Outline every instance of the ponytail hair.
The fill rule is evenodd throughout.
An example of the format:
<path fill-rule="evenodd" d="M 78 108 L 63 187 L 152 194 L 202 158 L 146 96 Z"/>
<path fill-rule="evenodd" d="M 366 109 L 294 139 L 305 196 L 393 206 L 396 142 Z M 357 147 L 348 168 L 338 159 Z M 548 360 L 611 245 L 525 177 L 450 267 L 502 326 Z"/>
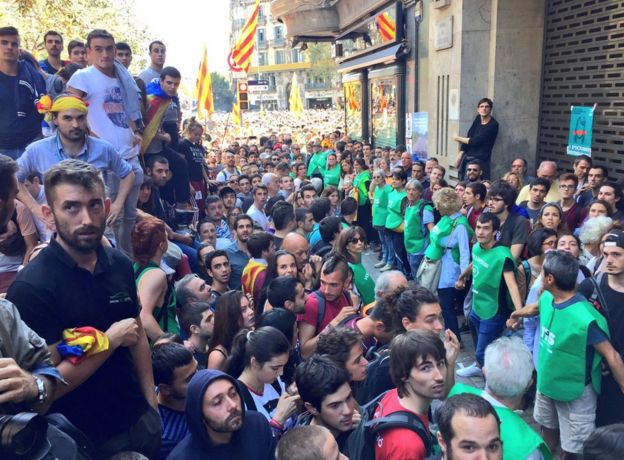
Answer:
<path fill-rule="evenodd" d="M 276 328 L 271 326 L 266 326 L 254 330 L 244 329 L 237 333 L 233 340 L 230 354 L 225 365 L 226 373 L 235 378 L 238 378 L 246 367 L 250 365 L 252 356 L 261 365 L 276 357 L 290 352 L 290 343 L 284 334 Z"/>

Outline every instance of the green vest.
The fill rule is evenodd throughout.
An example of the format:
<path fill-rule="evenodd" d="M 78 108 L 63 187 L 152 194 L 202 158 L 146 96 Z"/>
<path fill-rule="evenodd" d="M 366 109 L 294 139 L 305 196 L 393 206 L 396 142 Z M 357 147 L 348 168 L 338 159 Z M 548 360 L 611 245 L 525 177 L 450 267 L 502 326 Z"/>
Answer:
<path fill-rule="evenodd" d="M 427 241 L 427 237 L 423 231 L 423 226 L 421 216 L 421 211 L 423 207 L 433 213 L 433 209 L 429 204 L 425 205 L 425 200 L 421 199 L 413 205 L 409 206 L 405 209 L 404 223 L 404 242 L 406 250 L 408 254 L 419 254 L 423 249 Z"/>
<path fill-rule="evenodd" d="M 307 177 L 311 177 L 318 167 L 318 169 L 321 175 L 324 175 L 326 168 L 326 162 L 327 152 L 319 152 L 312 155 L 308 164 Z"/>
<path fill-rule="evenodd" d="M 369 203 L 368 190 L 366 186 L 366 182 L 371 180 L 371 175 L 369 171 L 365 170 L 354 177 L 353 183 L 353 187 L 358 190 L 357 197 L 358 205 L 361 206 L 365 205 Z"/>
<path fill-rule="evenodd" d="M 440 220 L 434 227 L 429 234 L 430 243 L 425 252 L 425 256 L 430 260 L 439 260 L 444 254 L 447 246 L 442 243 L 442 239 L 450 236 L 457 225 L 462 225 L 467 229 L 469 240 L 474 233 L 465 216 L 461 215 L 453 220 L 450 216 L 443 216 Z M 451 249 L 453 260 L 458 264 L 460 259 L 459 248 L 456 246 Z"/>
<path fill-rule="evenodd" d="M 502 458 L 506 460 L 525 460 L 534 450 L 538 449 L 545 460 L 552 460 L 552 454 L 544 441 L 520 416 L 508 408 L 500 406 L 493 406 L 501 422 L 500 428 L 501 438 L 503 442 L 503 454 Z M 468 393 L 482 396 L 483 391 L 471 386 L 460 383 L 456 383 L 449 392 L 448 397 L 463 393 Z"/>
<path fill-rule="evenodd" d="M 176 301 L 175 290 L 168 286 L 163 305 L 159 307 L 155 307 L 153 311 L 153 316 L 157 319 L 160 315 L 160 319 L 158 322 L 159 326 L 163 331 L 179 335 L 180 333 L 180 326 L 179 326 L 176 314 Z M 160 267 L 153 262 L 151 260 L 146 266 L 141 267 L 136 263 L 133 264 L 133 268 L 135 273 L 135 281 L 137 288 L 138 288 L 141 277 L 147 272 L 154 269 L 160 269 Z M 166 308 L 165 312 L 161 313 L 162 308 Z"/>
<path fill-rule="evenodd" d="M 499 293 L 501 280 L 505 261 L 509 258 L 513 263 L 514 259 L 509 248 L 505 246 L 496 246 L 488 250 L 483 249 L 478 242 L 472 249 L 473 267 L 473 277 L 472 292 L 473 296 L 472 305 L 474 312 L 478 315 L 480 319 L 485 320 L 492 318 L 499 311 Z"/>
<path fill-rule="evenodd" d="M 395 188 L 388 194 L 387 216 L 385 226 L 388 229 L 392 230 L 396 229 L 401 225 L 403 221 L 403 217 L 401 211 L 401 205 L 402 201 L 407 195 L 405 190 L 398 192 Z"/>
<path fill-rule="evenodd" d="M 564 402 L 576 400 L 583 393 L 586 381 L 586 367 L 587 333 L 589 325 L 594 322 L 609 337 L 609 329 L 605 319 L 588 301 L 580 301 L 562 309 L 554 309 L 553 304 L 553 295 L 546 291 L 541 294 L 539 301 L 540 321 L 540 333 L 537 388 L 542 394 L 555 400 Z M 601 381 L 600 365 L 602 358 L 599 353 L 594 352 L 591 373 L 591 382 L 596 393 L 600 393 Z"/>
<path fill-rule="evenodd" d="M 324 172 L 324 186 L 331 185 L 336 187 L 339 185 L 341 168 L 339 164 L 336 164 L 334 168 L 330 169 L 326 169 Z"/>
<path fill-rule="evenodd" d="M 387 210 L 389 193 L 393 190 L 391 186 L 386 184 L 382 187 L 376 187 L 374 191 L 372 207 L 372 218 L 373 226 L 378 227 L 384 227 L 388 213 Z"/>
<path fill-rule="evenodd" d="M 349 263 L 349 266 L 352 270 L 354 274 L 353 281 L 358 291 L 362 297 L 362 301 L 364 305 L 371 303 L 375 300 L 375 283 L 372 278 L 361 263 L 357 264 Z"/>

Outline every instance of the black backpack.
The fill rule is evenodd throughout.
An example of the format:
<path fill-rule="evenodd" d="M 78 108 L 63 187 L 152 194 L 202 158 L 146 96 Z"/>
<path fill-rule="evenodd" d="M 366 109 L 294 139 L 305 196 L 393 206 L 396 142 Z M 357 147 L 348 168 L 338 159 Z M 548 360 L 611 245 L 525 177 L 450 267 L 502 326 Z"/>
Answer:
<path fill-rule="evenodd" d="M 347 439 L 343 453 L 352 459 L 363 460 L 375 460 L 375 447 L 377 433 L 388 429 L 397 428 L 406 428 L 415 432 L 423 441 L 426 451 L 426 457 L 432 456 L 434 439 L 417 415 L 406 411 L 397 411 L 386 416 L 374 419 L 374 414 L 381 400 L 386 393 L 383 393 L 371 401 L 360 408 L 361 416 L 361 421 Z"/>

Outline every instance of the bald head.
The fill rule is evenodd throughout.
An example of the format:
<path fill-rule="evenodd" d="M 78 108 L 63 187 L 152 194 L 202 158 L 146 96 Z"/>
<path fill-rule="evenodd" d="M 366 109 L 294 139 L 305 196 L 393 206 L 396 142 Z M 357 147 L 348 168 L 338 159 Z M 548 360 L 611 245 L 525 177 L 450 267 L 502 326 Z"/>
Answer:
<path fill-rule="evenodd" d="M 543 161 L 540 165 L 537 171 L 537 176 L 544 179 L 548 180 L 552 183 L 557 177 L 557 166 L 555 162 L 551 161 Z"/>
<path fill-rule="evenodd" d="M 375 284 L 375 299 L 380 301 L 383 296 L 392 292 L 401 287 L 408 287 L 408 281 L 405 275 L 401 271 L 395 270 L 383 272 L 378 278 Z"/>
<path fill-rule="evenodd" d="M 291 232 L 286 235 L 282 243 L 281 249 L 288 251 L 294 255 L 299 271 L 304 267 L 309 257 L 309 244 L 306 238 L 295 232 Z"/>

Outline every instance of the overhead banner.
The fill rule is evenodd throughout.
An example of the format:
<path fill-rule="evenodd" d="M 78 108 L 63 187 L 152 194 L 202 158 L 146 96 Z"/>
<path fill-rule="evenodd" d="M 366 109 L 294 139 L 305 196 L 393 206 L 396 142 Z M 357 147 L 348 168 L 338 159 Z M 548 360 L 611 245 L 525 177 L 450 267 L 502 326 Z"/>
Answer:
<path fill-rule="evenodd" d="M 567 155 L 576 156 L 584 155 L 591 156 L 593 118 L 596 105 L 592 107 L 576 106 L 571 106 L 571 112 L 569 132 L 569 137 L 567 149 Z"/>
<path fill-rule="evenodd" d="M 428 112 L 414 112 L 412 115 L 412 154 L 417 155 L 419 159 L 423 160 L 428 158 L 428 148 L 427 144 L 428 140 Z"/>

